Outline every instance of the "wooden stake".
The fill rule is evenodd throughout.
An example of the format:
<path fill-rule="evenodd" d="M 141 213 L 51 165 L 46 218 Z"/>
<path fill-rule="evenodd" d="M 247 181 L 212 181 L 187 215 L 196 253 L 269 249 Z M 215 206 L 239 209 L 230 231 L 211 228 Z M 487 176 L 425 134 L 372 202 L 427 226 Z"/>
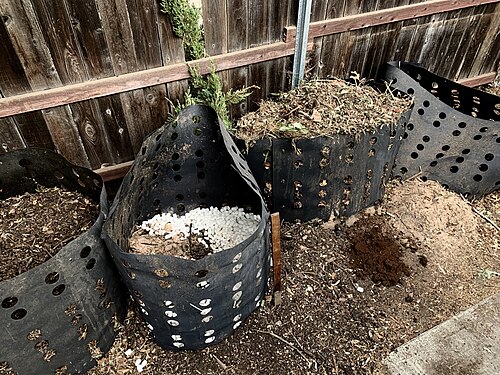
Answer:
<path fill-rule="evenodd" d="M 281 252 L 280 229 L 280 216 L 278 212 L 271 214 L 271 224 L 272 242 L 273 264 L 273 292 L 280 291 L 281 289 Z"/>

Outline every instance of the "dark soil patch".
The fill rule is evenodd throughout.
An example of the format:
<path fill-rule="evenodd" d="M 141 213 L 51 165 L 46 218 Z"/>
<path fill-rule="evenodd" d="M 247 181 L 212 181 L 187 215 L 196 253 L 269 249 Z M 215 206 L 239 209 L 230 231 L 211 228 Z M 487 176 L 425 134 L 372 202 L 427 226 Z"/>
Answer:
<path fill-rule="evenodd" d="M 352 254 L 354 267 L 360 269 L 359 276 L 364 277 L 370 277 L 373 282 L 388 286 L 395 285 L 400 282 L 404 275 L 409 276 L 409 268 L 402 260 L 405 248 L 400 244 L 391 227 L 377 222 L 373 218 L 369 218 L 361 222 L 358 222 L 348 230 L 348 235 L 353 245 L 353 250 Z"/>
<path fill-rule="evenodd" d="M 411 102 L 408 98 L 397 98 L 389 91 L 379 92 L 367 85 L 361 83 L 353 84 L 337 79 L 330 80 L 315 80 L 304 83 L 297 89 L 281 94 L 274 100 L 263 101 L 257 111 L 246 114 L 238 122 L 236 135 L 247 142 L 270 137 L 300 138 L 339 134 L 349 134 L 354 135 L 373 131 L 383 125 L 395 125 L 403 112 L 410 108 Z"/>
<path fill-rule="evenodd" d="M 67 191 L 56 187 L 52 188 L 41 187 L 34 193 L 27 193 L 21 196 L 11 197 L 0 202 L 0 281 L 6 280 L 16 276 L 43 263 L 52 257 L 66 244 L 90 228 L 97 218 L 98 214 L 98 206 L 88 198 L 77 192 Z"/>

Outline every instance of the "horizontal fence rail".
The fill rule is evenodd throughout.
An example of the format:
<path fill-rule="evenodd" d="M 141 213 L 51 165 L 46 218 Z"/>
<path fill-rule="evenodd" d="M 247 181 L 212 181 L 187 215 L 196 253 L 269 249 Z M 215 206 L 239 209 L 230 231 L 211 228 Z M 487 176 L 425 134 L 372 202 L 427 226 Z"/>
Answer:
<path fill-rule="evenodd" d="M 376 26 L 446 12 L 492 3 L 498 3 L 500 0 L 433 0 L 425 2 L 397 7 L 339 18 L 320 21 L 310 23 L 309 30 L 309 38 L 313 38 Z M 284 42 L 290 42 L 295 41 L 297 30 L 295 26 L 285 27 Z"/>

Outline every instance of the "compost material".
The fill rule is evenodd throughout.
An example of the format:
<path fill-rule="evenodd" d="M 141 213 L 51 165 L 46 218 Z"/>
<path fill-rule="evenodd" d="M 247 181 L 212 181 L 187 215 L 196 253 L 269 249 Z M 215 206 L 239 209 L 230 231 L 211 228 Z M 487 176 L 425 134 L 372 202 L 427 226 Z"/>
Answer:
<path fill-rule="evenodd" d="M 0 281 L 14 277 L 46 261 L 56 254 L 63 246 L 90 228 L 97 218 L 98 214 L 98 205 L 80 193 L 56 187 L 48 188 L 40 186 L 35 193 L 27 193 L 0 201 Z"/>
<path fill-rule="evenodd" d="M 171 255 L 187 259 L 200 259 L 209 254 L 213 254 L 234 247 L 248 238 L 257 230 L 260 220 L 260 216 L 244 212 L 243 208 L 225 206 L 220 209 L 216 207 L 204 208 L 197 208 L 181 216 L 170 213 L 164 213 L 156 215 L 150 219 L 143 222 L 132 235 L 130 241 L 130 252 L 145 254 L 162 254 Z"/>
<path fill-rule="evenodd" d="M 410 106 L 411 102 L 408 98 L 395 97 L 389 90 L 379 92 L 370 86 L 357 81 L 353 84 L 339 79 L 330 80 L 315 80 L 304 83 L 298 88 L 280 95 L 274 100 L 263 101 L 257 111 L 246 114 L 238 122 L 236 136 L 248 142 L 265 138 L 308 138 L 338 134 L 346 134 L 353 135 L 373 132 L 382 125 L 395 125 Z"/>
<path fill-rule="evenodd" d="M 381 359 L 396 347 L 485 298 L 500 291 L 500 232 L 475 211 L 500 225 L 500 192 L 493 193 L 476 202 L 470 203 L 434 182 L 414 179 L 403 184 L 395 183 L 389 186 L 385 201 L 380 205 L 369 208 L 343 222 L 286 224 L 282 228 L 282 258 L 283 284 L 281 304 L 275 306 L 270 295 L 262 305 L 236 333 L 215 346 L 200 351 L 175 353 L 163 350 L 152 341 L 144 324 L 132 310 L 118 332 L 118 338 L 111 350 L 89 374 L 93 375 L 135 373 L 140 368 L 143 374 L 335 374 L 385 374 Z M 361 268 L 355 246 L 361 240 L 374 253 L 373 267 Z M 404 265 L 407 271 L 401 273 L 396 284 L 383 282 L 392 278 L 393 268 L 383 266 L 387 261 Z M 381 251 L 387 244 L 396 251 Z"/>

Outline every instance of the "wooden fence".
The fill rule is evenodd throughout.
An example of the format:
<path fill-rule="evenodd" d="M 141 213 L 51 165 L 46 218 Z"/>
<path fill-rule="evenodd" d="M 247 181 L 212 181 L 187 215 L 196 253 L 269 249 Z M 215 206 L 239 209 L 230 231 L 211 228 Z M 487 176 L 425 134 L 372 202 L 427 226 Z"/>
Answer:
<path fill-rule="evenodd" d="M 181 40 L 174 36 L 168 17 L 159 12 L 159 0 L 0 0 L 0 152 L 27 147 L 42 147 L 55 150 L 76 164 L 96 169 L 108 180 L 123 175 L 147 134 L 163 124 L 170 110 L 167 98 L 174 102 L 182 97 L 188 76 Z M 354 70 L 367 77 L 374 77 L 381 63 L 394 59 L 418 62 L 435 73 L 454 80 L 464 79 L 471 85 L 485 84 L 494 78 L 500 55 L 500 0 L 415 0 L 319 0 L 313 2 L 307 75 L 322 77 L 336 76 L 344 77 Z M 203 21 L 208 58 L 190 63 L 199 65 L 203 73 L 208 71 L 211 61 L 215 61 L 225 87 L 260 86 L 247 101 L 232 110 L 234 117 L 256 108 L 258 102 L 272 93 L 289 89 L 291 61 L 294 50 L 297 0 L 202 0 Z"/>

